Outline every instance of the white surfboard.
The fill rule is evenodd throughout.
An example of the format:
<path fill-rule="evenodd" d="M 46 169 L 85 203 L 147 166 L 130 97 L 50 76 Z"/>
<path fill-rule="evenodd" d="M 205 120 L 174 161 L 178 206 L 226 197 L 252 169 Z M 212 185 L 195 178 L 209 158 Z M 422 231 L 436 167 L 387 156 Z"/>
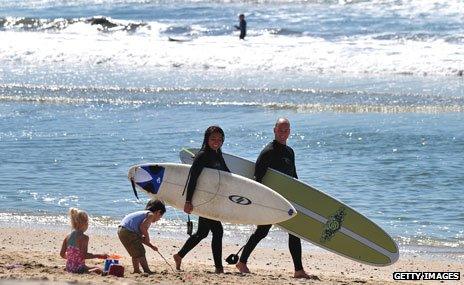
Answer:
<path fill-rule="evenodd" d="M 286 199 L 271 189 L 250 179 L 235 174 L 208 168 L 204 168 L 199 176 L 195 192 L 192 199 L 193 209 L 192 214 L 220 221 L 241 224 L 254 224 L 258 225 L 279 223 L 289 219 L 296 215 L 296 210 Z M 183 210 L 185 199 L 184 189 L 191 165 L 168 163 L 152 163 L 132 166 L 129 170 L 128 177 L 134 187 L 145 191 L 149 196 L 157 198 L 178 209 Z"/>

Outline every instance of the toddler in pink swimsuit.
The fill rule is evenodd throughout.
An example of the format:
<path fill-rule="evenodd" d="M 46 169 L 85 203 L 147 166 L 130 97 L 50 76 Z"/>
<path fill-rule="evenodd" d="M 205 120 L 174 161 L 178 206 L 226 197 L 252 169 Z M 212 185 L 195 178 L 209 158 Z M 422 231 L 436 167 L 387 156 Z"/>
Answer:
<path fill-rule="evenodd" d="M 101 268 L 95 267 L 88 267 L 85 263 L 85 259 L 99 258 L 106 259 L 108 255 L 106 254 L 94 254 L 87 252 L 89 239 L 89 237 L 83 233 L 88 229 L 88 216 L 86 212 L 72 207 L 69 211 L 70 220 L 73 231 L 64 239 L 60 253 L 60 256 L 66 260 L 66 271 L 73 273 L 86 273 L 91 272 L 101 274 L 102 272 Z"/>

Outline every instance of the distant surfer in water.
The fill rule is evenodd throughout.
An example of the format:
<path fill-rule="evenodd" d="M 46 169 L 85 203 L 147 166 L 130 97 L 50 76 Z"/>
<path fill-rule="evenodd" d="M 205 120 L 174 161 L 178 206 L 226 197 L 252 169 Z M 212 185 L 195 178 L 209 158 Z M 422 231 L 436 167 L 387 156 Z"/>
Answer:
<path fill-rule="evenodd" d="M 261 152 L 256 162 L 254 176 L 256 181 L 261 183 L 269 167 L 295 178 L 298 178 L 295 164 L 295 157 L 293 149 L 286 144 L 290 133 L 290 121 L 286 118 L 279 118 L 276 123 L 274 129 L 275 139 L 266 146 Z M 242 273 L 250 273 L 247 263 L 248 258 L 260 240 L 266 237 L 272 225 L 258 225 L 256 231 L 252 234 L 244 247 L 238 263 L 236 265 L 237 269 Z M 294 277 L 318 280 L 320 279 L 314 275 L 308 275 L 303 268 L 302 261 L 301 239 L 289 233 L 289 239 L 288 243 L 290 252 L 294 263 Z"/>
<path fill-rule="evenodd" d="M 239 17 L 239 23 L 238 27 L 236 24 L 235 28 L 238 30 L 240 30 L 240 35 L 239 37 L 242 41 L 245 37 L 246 35 L 246 29 L 247 25 L 244 14 L 240 14 Z"/>
<path fill-rule="evenodd" d="M 205 132 L 202 147 L 195 157 L 191 167 L 187 184 L 187 188 L 186 199 L 183 211 L 189 214 L 193 211 L 194 207 L 192 200 L 195 191 L 198 178 L 205 167 L 216 169 L 224 171 L 230 172 L 224 160 L 221 149 L 225 136 L 223 130 L 218 126 L 209 126 Z M 222 256 L 222 246 L 223 228 L 221 222 L 203 217 L 199 217 L 198 222 L 198 228 L 196 233 L 190 236 L 178 253 L 173 255 L 177 270 L 180 270 L 182 260 L 188 252 L 194 248 L 201 240 L 207 237 L 210 230 L 212 233 L 212 240 L 211 244 L 216 273 L 223 273 Z"/>

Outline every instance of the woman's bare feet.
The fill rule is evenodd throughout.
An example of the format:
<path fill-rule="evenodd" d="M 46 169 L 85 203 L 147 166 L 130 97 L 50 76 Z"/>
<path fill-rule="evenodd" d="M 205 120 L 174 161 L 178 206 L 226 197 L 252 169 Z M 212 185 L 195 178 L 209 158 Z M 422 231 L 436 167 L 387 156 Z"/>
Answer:
<path fill-rule="evenodd" d="M 175 262 L 176 270 L 181 270 L 181 268 L 182 256 L 181 258 L 178 254 L 174 254 L 173 257 L 173 258 Z"/>
<path fill-rule="evenodd" d="M 250 271 L 246 264 L 247 263 L 239 262 L 236 264 L 236 268 L 241 272 L 239 273 L 250 273 Z"/>
<path fill-rule="evenodd" d="M 320 280 L 320 278 L 318 276 L 314 275 L 309 275 L 303 270 L 297 270 L 299 271 L 295 271 L 294 276 L 294 278 L 308 279 L 321 281 Z"/>

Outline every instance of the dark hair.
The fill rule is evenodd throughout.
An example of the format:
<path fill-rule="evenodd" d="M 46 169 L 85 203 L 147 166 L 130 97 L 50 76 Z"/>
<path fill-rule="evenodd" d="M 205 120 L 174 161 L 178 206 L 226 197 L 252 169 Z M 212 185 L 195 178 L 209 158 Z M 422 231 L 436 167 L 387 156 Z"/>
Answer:
<path fill-rule="evenodd" d="M 201 149 L 203 150 L 207 150 L 205 149 L 211 150 L 208 144 L 209 137 L 214 133 L 218 133 L 221 134 L 224 143 L 225 137 L 224 131 L 218 126 L 214 125 L 207 128 L 204 134 L 204 138 L 203 143 Z M 220 151 L 219 149 L 218 151 Z"/>
<path fill-rule="evenodd" d="M 161 211 L 161 214 L 163 214 L 166 212 L 166 208 L 163 202 L 157 199 L 151 199 L 147 204 L 145 208 L 145 210 L 148 210 L 152 212 L 155 212 L 159 210 Z"/>

